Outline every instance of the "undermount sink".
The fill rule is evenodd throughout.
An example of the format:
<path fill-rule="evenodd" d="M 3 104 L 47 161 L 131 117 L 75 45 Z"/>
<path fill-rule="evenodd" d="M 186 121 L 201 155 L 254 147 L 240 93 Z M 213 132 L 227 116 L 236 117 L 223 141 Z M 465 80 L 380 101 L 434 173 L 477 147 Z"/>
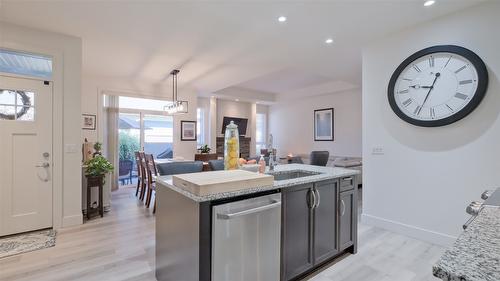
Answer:
<path fill-rule="evenodd" d="M 320 174 L 320 173 L 310 171 L 300 170 L 293 170 L 295 171 L 271 172 L 266 173 L 266 174 L 274 176 L 274 180 L 276 181 L 287 180 L 305 177 L 312 176 Z"/>

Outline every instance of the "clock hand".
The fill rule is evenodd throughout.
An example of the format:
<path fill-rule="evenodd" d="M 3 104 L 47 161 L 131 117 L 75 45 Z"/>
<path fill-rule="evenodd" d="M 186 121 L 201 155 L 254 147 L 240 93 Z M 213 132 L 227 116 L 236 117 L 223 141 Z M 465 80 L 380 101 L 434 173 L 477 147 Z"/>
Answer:
<path fill-rule="evenodd" d="M 426 86 L 415 85 L 411 86 L 408 87 L 412 88 L 417 89 L 423 88 L 421 89 L 429 89 L 433 87 L 434 86 Z"/>
<path fill-rule="evenodd" d="M 439 71 L 437 74 L 436 72 L 435 78 L 422 104 L 422 105 L 419 110 L 417 114 L 421 114 L 420 113 L 426 102 L 427 101 L 430 94 L 433 89 L 435 84 L 437 80 L 440 75 Z"/>

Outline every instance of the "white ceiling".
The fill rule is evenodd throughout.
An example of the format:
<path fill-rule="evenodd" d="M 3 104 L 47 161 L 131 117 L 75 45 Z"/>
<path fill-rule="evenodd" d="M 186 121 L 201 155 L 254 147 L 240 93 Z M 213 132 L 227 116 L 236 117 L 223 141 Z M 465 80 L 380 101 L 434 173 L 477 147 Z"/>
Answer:
<path fill-rule="evenodd" d="M 239 84 L 240 87 L 262 91 L 276 93 L 289 92 L 297 89 L 298 88 L 302 88 L 326 82 L 332 79 L 328 76 L 318 75 L 298 69 L 292 69 L 288 68 L 254 78 Z"/>
<path fill-rule="evenodd" d="M 279 94 L 299 93 L 305 89 L 319 89 L 318 94 L 338 85 L 361 85 L 361 49 L 363 45 L 387 34 L 476 4 L 482 0 L 438 0 L 433 7 L 423 7 L 423 0 L 413 0 L 287 1 L 159 1 L 30 1 L 0 0 L 0 20 L 81 37 L 83 41 L 83 72 L 88 75 L 168 83 L 168 73 L 175 68 L 181 69 L 179 76 L 179 87 L 189 84 L 204 93 L 212 93 L 230 87 L 235 87 Z M 281 24 L 276 20 L 279 15 L 287 15 L 287 23 Z M 334 37 L 335 44 L 328 46 L 323 41 L 328 37 Z"/>

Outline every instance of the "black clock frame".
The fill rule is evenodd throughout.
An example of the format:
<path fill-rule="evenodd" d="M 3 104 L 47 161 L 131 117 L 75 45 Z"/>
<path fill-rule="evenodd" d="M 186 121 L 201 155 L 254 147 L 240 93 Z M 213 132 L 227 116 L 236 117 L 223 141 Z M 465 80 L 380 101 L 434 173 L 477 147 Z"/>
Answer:
<path fill-rule="evenodd" d="M 424 127 L 438 127 L 448 125 L 458 121 L 462 119 L 472 112 L 482 101 L 486 93 L 488 85 L 488 72 L 485 64 L 479 56 L 470 50 L 463 47 L 452 45 L 440 45 L 423 49 L 415 53 L 403 61 L 394 72 L 390 80 L 388 88 L 388 97 L 391 108 L 398 117 L 407 122 L 414 125 Z M 431 54 L 445 52 L 459 55 L 469 60 L 476 69 L 478 76 L 478 84 L 476 92 L 471 100 L 463 109 L 448 117 L 437 120 L 416 120 L 403 113 L 395 101 L 394 92 L 395 85 L 398 78 L 406 67 L 421 57 Z"/>

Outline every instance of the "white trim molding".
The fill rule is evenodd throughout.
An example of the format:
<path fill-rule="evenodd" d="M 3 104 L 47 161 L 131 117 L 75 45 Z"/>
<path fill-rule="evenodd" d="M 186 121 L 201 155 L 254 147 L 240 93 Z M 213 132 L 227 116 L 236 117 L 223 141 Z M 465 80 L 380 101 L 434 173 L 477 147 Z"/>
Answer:
<path fill-rule="evenodd" d="M 367 214 L 362 214 L 361 219 L 362 223 L 368 225 L 378 227 L 397 233 L 401 234 L 431 243 L 447 247 L 452 245 L 457 238 L 456 237 L 422 228 L 416 226 L 410 225 L 395 221 L 385 219 Z"/>
<path fill-rule="evenodd" d="M 76 214 L 78 215 L 64 216 L 62 220 L 62 226 L 60 227 L 67 227 L 74 226 L 82 224 L 83 220 L 83 214 Z"/>

